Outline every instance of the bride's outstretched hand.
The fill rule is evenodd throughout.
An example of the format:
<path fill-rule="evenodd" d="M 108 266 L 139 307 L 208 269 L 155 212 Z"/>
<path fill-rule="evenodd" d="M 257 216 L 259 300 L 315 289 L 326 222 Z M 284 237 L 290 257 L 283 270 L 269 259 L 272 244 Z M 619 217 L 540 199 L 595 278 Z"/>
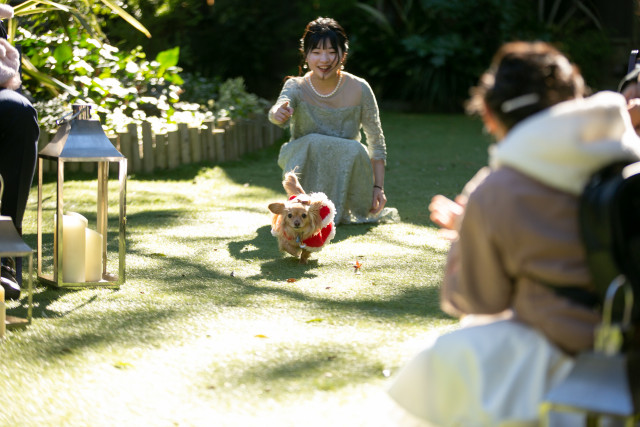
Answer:
<path fill-rule="evenodd" d="M 277 122 L 282 124 L 289 120 L 293 114 L 294 110 L 289 105 L 289 101 L 285 101 L 273 114 L 273 117 Z"/>

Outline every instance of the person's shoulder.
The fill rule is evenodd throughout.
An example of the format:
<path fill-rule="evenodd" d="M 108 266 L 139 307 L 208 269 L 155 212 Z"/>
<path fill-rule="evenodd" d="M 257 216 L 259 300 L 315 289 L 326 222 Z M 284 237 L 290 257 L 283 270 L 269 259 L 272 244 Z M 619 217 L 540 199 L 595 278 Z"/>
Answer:
<path fill-rule="evenodd" d="M 478 200 L 482 200 L 491 205 L 498 206 L 501 200 L 507 199 L 517 194 L 530 192 L 534 188 L 538 187 L 542 185 L 532 178 L 515 169 L 505 166 L 498 167 L 500 168 L 492 169 L 482 178 L 472 190 L 470 198 Z"/>
<path fill-rule="evenodd" d="M 492 187 L 501 186 L 509 186 L 509 182 L 520 182 L 524 180 L 530 180 L 530 178 L 513 168 L 505 166 L 494 169 L 490 169 L 484 176 L 484 177 L 477 187 L 486 186 Z"/>
<path fill-rule="evenodd" d="M 465 186 L 463 193 L 467 199 L 467 212 L 474 212 L 473 216 L 477 218 L 484 217 L 489 218 L 487 221 L 494 223 L 492 219 L 495 212 L 508 212 L 510 209 L 514 188 L 519 185 L 510 178 L 518 178 L 512 174 L 516 171 L 505 168 L 492 170 L 486 169 L 481 176 L 476 176 L 469 182 Z"/>
<path fill-rule="evenodd" d="M 348 72 L 344 71 L 341 72 L 343 73 L 345 79 L 354 81 L 362 85 L 363 87 L 370 88 L 369 83 L 364 78 L 360 77 Z"/>
<path fill-rule="evenodd" d="M 34 108 L 30 100 L 20 93 L 12 89 L 0 87 L 0 99 L 3 101 L 9 101 L 17 105 L 21 105 L 25 107 Z"/>
<path fill-rule="evenodd" d="M 351 81 L 353 84 L 361 86 L 360 87 L 363 95 L 365 95 L 370 99 L 374 99 L 375 101 L 375 96 L 373 91 L 367 80 L 363 78 L 347 72 L 343 71 L 346 81 Z"/>
<path fill-rule="evenodd" d="M 285 79 L 283 87 L 290 89 L 293 88 L 299 88 L 303 82 L 305 77 L 301 76 L 290 76 Z"/>

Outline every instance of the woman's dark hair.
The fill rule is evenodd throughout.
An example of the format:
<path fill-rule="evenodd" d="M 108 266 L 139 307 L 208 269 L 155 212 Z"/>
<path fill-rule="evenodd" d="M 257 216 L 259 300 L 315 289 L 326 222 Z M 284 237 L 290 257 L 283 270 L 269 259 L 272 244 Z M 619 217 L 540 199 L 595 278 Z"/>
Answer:
<path fill-rule="evenodd" d="M 306 28 L 300 41 L 300 51 L 302 55 L 302 59 L 299 68 L 299 75 L 302 75 L 302 66 L 305 62 L 308 55 L 313 49 L 323 46 L 328 42 L 332 48 L 339 52 L 335 60 L 339 62 L 348 51 L 348 39 L 344 30 L 340 24 L 335 19 L 320 17 L 307 24 Z"/>
<path fill-rule="evenodd" d="M 584 81 L 577 67 L 571 63 L 562 53 L 548 43 L 542 42 L 511 42 L 502 46 L 494 56 L 490 67 L 481 77 L 478 85 L 471 89 L 471 97 L 465 106 L 468 113 L 482 113 L 486 107 L 490 109 L 494 116 L 508 129 L 530 116 L 558 103 L 584 95 L 585 89 Z"/>

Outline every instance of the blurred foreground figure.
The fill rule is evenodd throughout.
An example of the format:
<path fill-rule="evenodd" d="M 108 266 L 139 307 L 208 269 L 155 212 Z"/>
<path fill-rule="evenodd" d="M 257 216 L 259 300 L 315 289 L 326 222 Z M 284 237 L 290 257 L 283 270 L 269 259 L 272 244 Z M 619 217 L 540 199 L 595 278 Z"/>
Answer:
<path fill-rule="evenodd" d="M 37 113 L 30 101 L 18 92 L 21 82 L 19 70 L 20 58 L 19 52 L 4 38 L 0 37 L 0 174 L 4 181 L 4 190 L 1 201 L 0 214 L 11 217 L 19 233 L 22 234 L 22 222 L 35 169 L 39 131 Z M 16 299 L 20 296 L 21 270 L 21 260 L 3 259 L 1 265 L 1 282 L 7 299 Z M 13 17 L 13 9 L 7 5 L 0 5 L 0 19 Z M 0 21 L 0 36 L 7 36 Z"/>
<path fill-rule="evenodd" d="M 435 195 L 430 205 L 432 221 L 444 228 L 452 240 L 441 291 L 441 307 L 449 314 L 461 318 L 461 328 L 438 338 L 412 360 L 396 377 L 388 393 L 413 421 L 427 425 L 466 426 L 537 425 L 539 404 L 547 390 L 568 375 L 574 355 L 593 346 L 594 328 L 601 319 L 578 228 L 578 200 L 586 182 L 593 173 L 616 160 L 639 160 L 640 142 L 633 128 L 624 96 L 613 92 L 602 92 L 584 99 L 584 83 L 578 69 L 553 47 L 545 43 L 512 42 L 505 45 L 497 52 L 490 67 L 482 76 L 467 105 L 468 112 L 481 115 L 486 128 L 498 142 L 490 148 L 490 166 L 480 171 L 454 201 Z"/>

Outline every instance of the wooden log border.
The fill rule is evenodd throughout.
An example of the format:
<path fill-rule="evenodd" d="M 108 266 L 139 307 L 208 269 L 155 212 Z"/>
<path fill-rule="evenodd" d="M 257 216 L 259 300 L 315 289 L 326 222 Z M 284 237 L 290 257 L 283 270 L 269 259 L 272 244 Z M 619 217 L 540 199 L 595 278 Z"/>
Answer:
<path fill-rule="evenodd" d="M 183 123 L 179 124 L 176 130 L 155 134 L 152 130 L 151 124 L 145 121 L 140 125 L 129 123 L 126 130 L 116 134 L 108 136 L 113 145 L 128 159 L 128 173 L 152 173 L 156 170 L 170 170 L 185 164 L 217 164 L 229 161 L 239 160 L 243 155 L 269 147 L 282 137 L 284 133 L 283 129 L 270 123 L 265 115 L 257 115 L 251 118 L 233 120 L 226 118 L 205 121 L 200 127 Z M 81 170 L 85 172 L 96 172 L 96 161 L 72 165 L 72 170 Z M 56 133 L 41 132 L 37 150 L 44 148 Z M 44 173 L 50 173 L 48 162 L 44 162 Z"/>

